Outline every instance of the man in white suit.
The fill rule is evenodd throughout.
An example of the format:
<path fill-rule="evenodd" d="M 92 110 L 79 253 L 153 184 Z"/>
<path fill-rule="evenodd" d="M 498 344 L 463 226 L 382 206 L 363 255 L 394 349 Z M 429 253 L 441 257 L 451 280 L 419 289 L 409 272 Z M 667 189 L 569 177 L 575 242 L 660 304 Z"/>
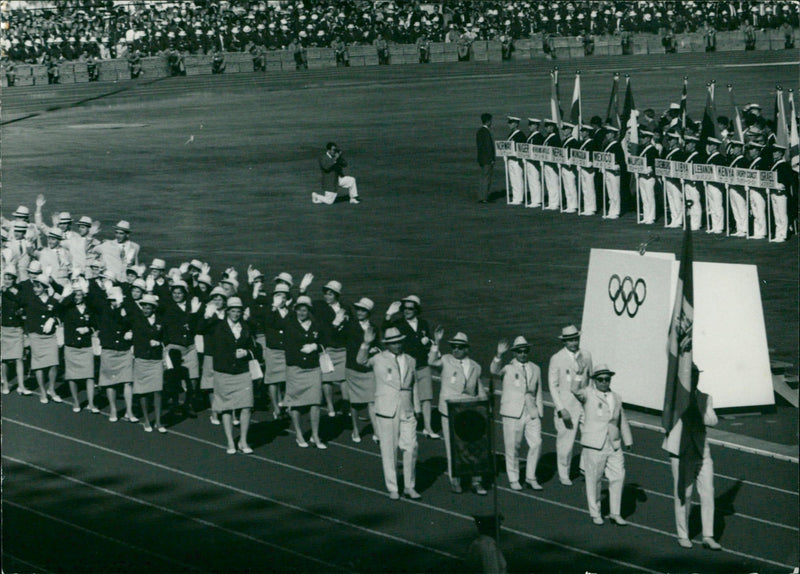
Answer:
<path fill-rule="evenodd" d="M 583 447 L 586 485 L 587 503 L 590 515 L 594 524 L 602 525 L 600 498 L 601 479 L 604 473 L 609 482 L 609 492 L 610 520 L 621 527 L 628 523 L 621 517 L 621 501 L 625 475 L 624 456 L 621 448 L 623 444 L 627 450 L 633 446 L 632 435 L 622 407 L 622 399 L 617 393 L 610 391 L 611 378 L 615 373 L 605 365 L 599 365 L 592 375 L 593 383 L 583 388 L 578 380 L 573 380 L 572 388 L 576 398 L 583 404 L 583 416 L 581 420 L 581 443 Z"/>
<path fill-rule="evenodd" d="M 505 448 L 506 470 L 511 490 L 523 490 L 519 480 L 519 449 L 524 435 L 529 448 L 526 465 L 526 482 L 535 490 L 543 490 L 536 478 L 536 470 L 541 450 L 541 418 L 543 411 L 541 368 L 528 360 L 530 346 L 523 336 L 518 336 L 510 348 L 507 341 L 502 340 L 498 343 L 497 352 L 490 365 L 490 370 L 493 375 L 503 375 L 503 381 L 500 412 L 503 423 L 503 432 Z M 502 357 L 509 349 L 515 357 L 507 364 L 501 367 Z"/>
<path fill-rule="evenodd" d="M 573 449 L 582 410 L 581 405 L 572 392 L 572 385 L 575 381 L 579 387 L 587 386 L 592 367 L 592 358 L 589 352 L 580 348 L 580 332 L 573 324 L 563 328 L 560 337 L 565 346 L 550 358 L 548 380 L 550 391 L 554 405 L 554 420 L 557 433 L 556 446 L 558 476 L 562 485 L 571 486 L 570 471 Z"/>
<path fill-rule="evenodd" d="M 130 240 L 131 226 L 128 221 L 122 220 L 114 227 L 115 238 L 112 240 L 105 240 L 96 248 L 105 264 L 106 269 L 114 273 L 116 277 L 124 277 L 128 267 L 138 265 L 138 256 L 140 248 L 138 244 Z"/>
<path fill-rule="evenodd" d="M 396 327 L 390 327 L 385 332 L 383 340 L 386 349 L 369 358 L 369 349 L 375 338 L 375 331 L 371 328 L 364 333 L 364 341 L 358 351 L 357 360 L 359 364 L 372 367 L 375 377 L 375 409 L 385 482 L 391 499 L 396 500 L 400 499 L 396 468 L 397 448 L 403 451 L 404 496 L 415 500 L 422 497 L 415 489 L 415 469 L 418 447 L 416 434 L 417 424 L 414 412 L 412 396 L 414 381 L 415 359 L 402 351 L 405 337 Z"/>
<path fill-rule="evenodd" d="M 441 388 L 438 408 L 441 415 L 442 430 L 444 437 L 446 451 L 448 475 L 451 483 L 451 490 L 456 493 L 462 493 L 461 476 L 453 476 L 452 467 L 452 455 L 449 430 L 448 401 L 463 399 L 486 399 L 486 392 L 480 384 L 481 368 L 479 364 L 468 357 L 470 345 L 467 335 L 460 332 L 448 341 L 451 350 L 450 354 L 441 355 L 440 344 L 445 331 L 439 326 L 434 333 L 434 343 L 430 348 L 428 361 L 430 366 L 441 368 Z M 481 485 L 481 476 L 473 476 L 472 481 L 472 487 L 474 492 L 480 495 L 486 495 L 488 491 Z"/>

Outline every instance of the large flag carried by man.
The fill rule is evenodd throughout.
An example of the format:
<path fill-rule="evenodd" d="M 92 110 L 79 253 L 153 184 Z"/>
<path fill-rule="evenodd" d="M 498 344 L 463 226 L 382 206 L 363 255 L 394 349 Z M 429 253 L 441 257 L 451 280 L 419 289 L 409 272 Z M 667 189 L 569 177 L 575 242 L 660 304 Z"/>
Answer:
<path fill-rule="evenodd" d="M 577 140 L 579 139 L 580 129 L 580 125 L 582 122 L 581 95 L 580 80 L 580 71 L 576 71 L 574 87 L 570 111 L 570 122 L 574 124 L 572 135 Z"/>
<path fill-rule="evenodd" d="M 619 73 L 614 73 L 611 93 L 606 116 L 605 123 L 620 128 L 619 105 L 618 87 L 619 81 Z"/>
<path fill-rule="evenodd" d="M 798 133 L 797 112 L 794 101 L 794 93 L 792 89 L 789 89 L 789 148 L 790 165 L 795 172 L 800 171 L 800 134 Z"/>
<path fill-rule="evenodd" d="M 705 428 L 698 404 L 696 390 L 699 377 L 699 372 L 694 364 L 692 347 L 694 314 L 693 287 L 693 258 L 692 233 L 687 226 L 684 236 L 676 296 L 669 333 L 668 365 L 662 421 L 666 435 L 662 447 L 672 455 L 679 458 L 678 493 L 685 500 L 686 485 L 693 481 L 702 460 L 705 441 Z M 691 206 L 687 200 L 687 209 Z"/>
<path fill-rule="evenodd" d="M 560 103 L 558 80 L 558 67 L 556 67 L 550 72 L 551 80 L 551 97 L 550 101 L 551 107 L 551 118 L 557 125 L 560 129 L 562 122 L 562 117 Z"/>

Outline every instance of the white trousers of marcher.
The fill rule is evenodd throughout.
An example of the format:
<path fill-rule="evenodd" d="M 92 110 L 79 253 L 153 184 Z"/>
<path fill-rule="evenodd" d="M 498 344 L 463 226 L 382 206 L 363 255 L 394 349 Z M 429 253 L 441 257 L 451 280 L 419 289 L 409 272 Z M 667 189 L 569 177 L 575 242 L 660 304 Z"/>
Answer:
<path fill-rule="evenodd" d="M 590 170 L 579 168 L 581 180 L 581 190 L 583 198 L 583 214 L 592 214 L 596 213 L 596 202 L 595 179 L 595 174 L 593 170 Z"/>
<path fill-rule="evenodd" d="M 706 445 L 699 474 L 694 481 L 686 485 L 685 496 L 685 504 L 681 502 L 678 490 L 679 466 L 679 457 L 670 457 L 673 478 L 674 504 L 677 534 L 679 538 L 689 538 L 688 522 L 691 505 L 691 500 L 695 485 L 700 499 L 702 531 L 703 537 L 714 537 L 714 519 L 715 505 L 713 479 L 713 463 L 708 445 Z"/>
<path fill-rule="evenodd" d="M 688 208 L 689 224 L 691 230 L 698 230 L 701 228 L 702 212 L 702 207 L 700 201 L 700 193 L 696 183 L 685 182 L 685 195 L 686 201 L 692 203 L 691 207 Z"/>
<path fill-rule="evenodd" d="M 767 232 L 766 211 L 766 201 L 764 196 L 758 191 L 754 189 L 750 189 L 750 207 L 754 222 L 753 237 L 757 238 L 761 238 L 765 237 Z"/>
<path fill-rule="evenodd" d="M 606 189 L 606 193 L 608 200 L 608 208 L 607 215 L 610 217 L 619 217 L 621 208 L 620 187 L 620 173 L 609 170 L 605 170 L 604 175 Z"/>
<path fill-rule="evenodd" d="M 528 452 L 526 464 L 526 481 L 536 481 L 536 470 L 541 450 L 542 439 L 541 434 L 541 419 L 532 417 L 525 411 L 520 418 L 502 417 L 505 454 L 506 472 L 510 483 L 519 482 L 519 449 L 524 435 L 528 448 Z"/>
<path fill-rule="evenodd" d="M 578 207 L 577 190 L 577 179 L 575 169 L 574 167 L 561 167 L 561 174 L 563 186 L 566 199 L 566 210 L 570 212 L 576 211 Z"/>
<path fill-rule="evenodd" d="M 746 193 L 744 189 L 740 187 L 729 186 L 729 190 L 730 204 L 734 219 L 737 233 L 745 234 L 748 230 L 748 225 L 749 221 L 747 208 Z"/>
<path fill-rule="evenodd" d="M 584 448 L 585 479 L 588 510 L 592 518 L 601 516 L 600 496 L 601 488 L 601 479 L 604 473 L 609 482 L 609 501 L 610 515 L 620 515 L 622 494 L 625 475 L 624 455 L 621 449 L 614 450 L 608 439 L 602 449 Z"/>
<path fill-rule="evenodd" d="M 775 225 L 775 239 L 786 239 L 788 230 L 787 196 L 772 194 L 771 197 L 771 203 L 773 211 L 773 217 Z"/>
<path fill-rule="evenodd" d="M 560 189 L 557 169 L 557 165 L 545 163 L 543 165 L 545 185 L 547 197 L 547 209 L 558 209 L 559 205 Z"/>
<path fill-rule="evenodd" d="M 452 471 L 452 456 L 449 421 L 449 417 L 443 414 L 441 417 L 442 432 L 445 444 L 447 463 L 447 468 L 448 476 L 451 481 L 451 483 L 460 484 L 460 477 L 454 477 Z M 481 480 L 481 476 L 475 476 L 471 478 L 473 484 L 479 484 Z"/>
<path fill-rule="evenodd" d="M 582 413 L 580 409 L 570 412 L 573 428 L 571 429 L 567 428 L 556 411 L 554 414 L 554 423 L 557 434 L 556 441 L 556 457 L 557 469 L 560 480 L 564 481 L 569 480 L 572 457 L 574 445 L 578 429 L 580 417 Z"/>
<path fill-rule="evenodd" d="M 642 220 L 646 223 L 651 223 L 655 221 L 656 214 L 655 191 L 655 178 L 641 176 L 638 178 L 639 184 L 639 190 L 642 206 Z"/>
<path fill-rule="evenodd" d="M 525 161 L 525 173 L 530 201 L 531 205 L 536 206 L 540 206 L 542 201 L 541 184 L 541 178 L 538 163 L 531 161 Z"/>
<path fill-rule="evenodd" d="M 711 231 L 716 232 L 722 232 L 724 229 L 724 217 L 723 194 L 723 189 L 721 185 L 708 182 L 706 185 L 706 193 L 708 209 L 711 222 Z"/>
<path fill-rule="evenodd" d="M 514 204 L 522 204 L 524 191 L 523 170 L 520 161 L 513 159 L 508 159 L 509 184 L 511 188 L 512 196 L 511 202 Z"/>
<path fill-rule="evenodd" d="M 677 226 L 682 223 L 684 214 L 683 199 L 683 193 L 680 186 L 677 182 L 677 180 L 667 178 L 665 182 L 667 201 L 670 214 L 670 221 L 667 223 L 671 226 Z"/>
<path fill-rule="evenodd" d="M 418 448 L 416 432 L 417 422 L 413 412 L 402 414 L 399 409 L 394 417 L 389 418 L 376 415 L 376 421 L 378 426 L 380 441 L 380 448 L 386 487 L 389 492 L 399 492 L 396 467 L 397 463 L 397 451 L 398 447 L 403 453 L 403 471 L 405 488 L 413 488 L 415 484 L 415 470 Z"/>

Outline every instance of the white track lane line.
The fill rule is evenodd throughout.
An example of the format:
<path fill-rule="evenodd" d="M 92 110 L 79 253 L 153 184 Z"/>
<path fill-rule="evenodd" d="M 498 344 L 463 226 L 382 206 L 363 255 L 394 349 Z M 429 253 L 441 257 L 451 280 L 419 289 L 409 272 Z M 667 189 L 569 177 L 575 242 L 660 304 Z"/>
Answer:
<path fill-rule="evenodd" d="M 13 419 L 4 417 L 4 421 L 66 440 L 154 467 L 203 482 L 247 496 L 267 501 L 332 522 L 348 526 L 405 544 L 430 551 L 460 561 L 461 557 L 388 534 L 363 527 L 338 519 L 320 514 L 303 508 L 213 480 L 119 451 Z M 507 531 L 512 532 L 526 538 L 553 545 L 559 548 L 617 564 L 638 571 L 655 573 L 659 572 L 642 566 L 613 558 L 520 531 L 503 527 Z M 386 496 L 385 492 L 360 485 L 257 455 L 249 455 L 247 458 L 263 461 L 298 472 L 352 487 L 364 491 Z M 473 517 L 417 501 L 405 500 L 405 502 L 472 522 Z M 174 435 L 222 450 L 224 446 L 182 433 L 170 432 Z"/>
<path fill-rule="evenodd" d="M 300 506 L 288 503 L 188 472 L 93 443 L 13 419 L 4 417 L 4 421 L 83 445 L 154 467 L 250 497 L 269 502 L 337 524 L 348 526 L 361 531 L 438 554 L 454 560 L 462 560 L 460 557 L 442 550 L 430 547 L 399 537 L 309 510 Z M 249 454 L 247 458 L 262 460 L 297 471 L 366 491 L 386 495 L 383 491 L 358 485 L 288 464 Z M 171 432 L 176 436 L 180 436 L 222 450 L 222 445 L 180 433 Z"/>
<path fill-rule="evenodd" d="M 4 459 L 33 468 L 39 471 L 56 476 L 70 482 L 96 490 L 105 494 L 117 497 L 158 510 L 165 513 L 171 514 L 196 523 L 206 527 L 210 527 L 240 538 L 313 562 L 317 563 L 331 570 L 349 572 L 340 566 L 290 549 L 220 525 L 210 521 L 183 513 L 179 511 L 119 492 L 95 485 L 84 481 L 32 463 L 9 456 L 3 456 Z"/>
<path fill-rule="evenodd" d="M 77 530 L 83 533 L 92 535 L 98 538 L 118 544 L 131 550 L 158 558 L 158 559 L 181 567 L 190 570 L 198 572 L 208 572 L 196 567 L 170 557 L 104 534 L 56 517 L 50 514 L 42 512 L 21 504 L 9 501 L 5 495 L 2 504 L 14 507 Z M 23 461 L 15 461 L 24 464 L 28 464 Z M 15 460 L 8 457 L 2 457 L 11 460 Z"/>
<path fill-rule="evenodd" d="M 30 567 L 32 572 L 35 572 L 41 574 L 52 574 L 52 571 L 46 569 L 38 565 L 32 563 L 26 560 L 24 560 L 15 555 L 8 552 L 4 549 L 2 553 L 4 557 L 8 557 L 20 563 Z"/>
<path fill-rule="evenodd" d="M 290 469 L 364 490 L 385 495 L 382 491 L 363 486 L 322 474 L 258 455 L 249 455 L 253 458 Z M 583 508 L 551 500 L 531 494 L 518 492 L 504 487 L 498 487 L 498 489 L 511 494 L 531 498 L 544 503 L 589 515 L 588 510 Z M 513 529 L 501 527 L 505 530 L 536 540 L 555 544 L 561 547 L 593 555 L 591 552 L 560 544 L 551 540 Z M 788 565 L 752 555 L 723 548 L 723 551 L 757 561 L 765 562 L 777 566 L 791 568 Z M 628 525 L 668 537 L 677 539 L 677 535 L 666 531 L 629 521 Z M 220 449 L 225 447 L 216 443 L 187 434 L 171 431 L 175 435 Z M 409 501 L 411 503 L 427 508 L 462 518 L 471 519 L 471 517 L 421 502 Z M 328 444 L 376 457 L 380 457 L 379 454 L 335 442 L 329 442 Z M 793 528 L 760 519 L 755 520 L 786 528 Z M 638 568 L 641 566 L 620 562 L 631 567 Z M 607 560 L 617 561 L 600 555 L 598 556 Z M 662 495 L 667 498 L 672 498 L 672 496 Z"/>

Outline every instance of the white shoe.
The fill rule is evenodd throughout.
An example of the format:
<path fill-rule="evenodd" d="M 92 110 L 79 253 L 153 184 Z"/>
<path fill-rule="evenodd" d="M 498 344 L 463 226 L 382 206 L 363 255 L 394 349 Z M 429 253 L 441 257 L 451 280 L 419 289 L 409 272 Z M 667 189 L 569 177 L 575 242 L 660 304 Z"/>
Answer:
<path fill-rule="evenodd" d="M 786 239 L 784 238 L 776 238 L 771 241 L 774 243 L 782 243 L 786 241 Z"/>
<path fill-rule="evenodd" d="M 510 488 L 515 491 L 519 491 L 523 490 L 523 488 L 519 482 L 515 481 L 510 483 Z"/>
<path fill-rule="evenodd" d="M 353 197 L 355 198 L 350 198 L 349 203 L 354 204 L 359 204 L 361 203 L 361 199 L 358 197 Z"/>

